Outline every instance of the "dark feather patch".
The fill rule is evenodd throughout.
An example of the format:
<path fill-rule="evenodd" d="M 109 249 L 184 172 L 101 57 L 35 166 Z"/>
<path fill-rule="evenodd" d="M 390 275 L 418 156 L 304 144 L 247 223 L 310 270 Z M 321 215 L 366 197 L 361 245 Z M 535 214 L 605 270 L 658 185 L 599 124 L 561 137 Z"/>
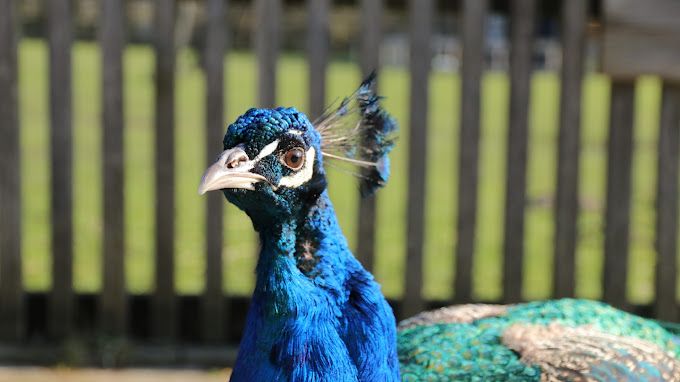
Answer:
<path fill-rule="evenodd" d="M 343 161 L 362 167 L 360 189 L 363 197 L 372 195 L 377 189 L 385 185 L 389 177 L 390 171 L 390 164 L 388 155 L 394 145 L 393 135 L 397 129 L 397 123 L 381 106 L 380 102 L 381 98 L 374 91 L 376 79 L 376 74 L 372 73 L 363 82 L 355 93 L 341 101 L 338 107 L 329 110 L 313 124 L 322 136 L 322 151 L 326 157 Z"/>
<path fill-rule="evenodd" d="M 366 178 L 362 180 L 360 188 L 362 196 L 372 195 L 377 188 L 384 186 L 389 177 L 390 172 L 389 153 L 394 145 L 394 139 L 390 136 L 397 128 L 396 122 L 380 105 L 380 97 L 373 90 L 376 76 L 374 72 L 364 81 L 359 89 L 357 98 L 361 113 L 361 123 L 364 127 L 361 131 L 360 159 L 375 163 L 373 167 L 366 169 Z"/>

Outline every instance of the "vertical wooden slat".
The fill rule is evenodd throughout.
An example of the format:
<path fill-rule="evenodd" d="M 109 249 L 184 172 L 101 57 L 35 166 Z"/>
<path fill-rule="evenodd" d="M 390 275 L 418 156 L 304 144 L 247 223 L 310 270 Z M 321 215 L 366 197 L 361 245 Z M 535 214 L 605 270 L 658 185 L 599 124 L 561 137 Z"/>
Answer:
<path fill-rule="evenodd" d="M 307 0 L 308 16 L 307 46 L 309 69 L 309 117 L 313 120 L 321 115 L 325 106 L 326 94 L 326 72 L 328 57 L 329 33 L 329 11 L 330 5 L 329 0 Z"/>
<path fill-rule="evenodd" d="M 380 42 L 381 38 L 382 0 L 361 0 L 361 52 L 360 61 L 362 78 L 366 78 L 372 71 L 379 69 Z M 372 271 L 374 262 L 375 240 L 376 206 L 376 195 L 359 198 L 359 213 L 356 256 L 367 270 Z"/>
<path fill-rule="evenodd" d="M 17 15 L 14 0 L 0 0 L 0 180 L 0 241 L 0 341 L 19 341 L 23 335 L 23 302 L 21 258 L 21 185 L 19 128 L 17 82 L 18 75 L 17 66 Z"/>
<path fill-rule="evenodd" d="M 576 241 L 576 221 L 578 214 L 578 176 L 580 152 L 581 93 L 585 44 L 585 30 L 588 4 L 586 0 L 563 1 L 563 16 L 562 35 L 563 59 L 561 71 L 560 124 L 559 137 L 559 153 L 557 179 L 557 195 L 555 216 L 554 279 L 553 286 L 554 296 L 558 298 L 574 296 L 575 245 Z"/>
<path fill-rule="evenodd" d="M 226 40 L 225 11 L 225 0 L 208 0 L 207 5 L 207 29 L 205 49 L 206 101 L 206 164 L 212 163 L 222 147 L 222 136 L 224 128 L 224 57 Z M 224 302 L 222 290 L 223 280 L 222 270 L 223 224 L 223 207 L 224 199 L 222 193 L 208 193 L 207 198 L 206 231 L 206 284 L 203 298 L 202 319 L 202 332 L 204 340 L 214 342 L 224 340 L 225 317 Z"/>
<path fill-rule="evenodd" d="M 258 89 L 259 103 L 261 107 L 274 107 L 276 100 L 276 70 L 280 38 L 281 0 L 255 0 L 255 4 L 256 22 L 253 24 L 255 40 L 255 48 L 258 61 Z"/>
<path fill-rule="evenodd" d="M 155 116 L 155 164 L 156 168 L 155 243 L 156 248 L 155 263 L 155 292 L 153 304 L 153 331 L 157 338 L 170 339 L 176 335 L 176 306 L 174 286 L 174 146 L 174 97 L 175 83 L 174 79 L 175 63 L 174 35 L 175 1 L 162 1 L 155 4 L 156 50 L 156 71 L 155 75 L 156 91 Z"/>
<path fill-rule="evenodd" d="M 676 295 L 677 263 L 676 259 L 677 249 L 678 178 L 678 168 L 680 136 L 680 85 L 676 83 L 665 82 L 663 86 L 659 137 L 658 142 L 658 163 L 656 209 L 656 244 L 657 256 L 656 279 L 656 298 L 655 305 L 657 318 L 669 321 L 676 321 L 678 317 Z"/>
<path fill-rule="evenodd" d="M 485 41 L 484 37 L 487 6 L 487 0 L 465 0 L 463 4 L 463 53 L 461 73 L 462 81 L 461 113 L 460 128 L 459 157 L 458 206 L 455 286 L 455 301 L 470 301 L 472 297 L 472 269 L 475 239 L 478 183 L 478 169 L 480 122 L 480 84 L 482 71 L 484 64 Z"/>
<path fill-rule="evenodd" d="M 69 334 L 73 316 L 72 257 L 73 230 L 72 223 L 72 120 L 71 99 L 72 95 L 71 78 L 71 41 L 72 37 L 71 8 L 69 1 L 48 1 L 48 29 L 50 66 L 49 70 L 50 80 L 51 160 L 51 225 L 52 259 L 52 289 L 49 312 L 50 334 L 56 337 L 62 337 Z"/>
<path fill-rule="evenodd" d="M 627 276 L 630 210 L 632 146 L 634 97 L 634 81 L 616 81 L 612 84 L 610 112 L 607 174 L 606 208 L 605 219 L 605 251 L 604 274 L 604 297 L 605 301 L 617 307 L 625 308 Z"/>
<path fill-rule="evenodd" d="M 506 181 L 506 192 L 504 226 L 504 299 L 508 302 L 516 302 L 522 299 L 522 276 L 524 244 L 524 223 L 526 180 L 526 171 L 528 128 L 528 111 L 530 92 L 531 63 L 535 5 L 535 0 L 517 0 L 512 2 L 511 19 L 510 74 L 511 79 L 510 100 L 510 113 L 508 139 Z"/>
<path fill-rule="evenodd" d="M 103 0 L 102 5 L 101 30 L 102 64 L 102 84 L 103 162 L 104 199 L 103 260 L 103 286 L 100 302 L 100 321 L 103 331 L 108 334 L 120 336 L 125 334 L 127 318 L 127 307 L 124 270 L 124 189 L 123 123 L 122 55 L 124 40 L 124 2 L 120 0 Z"/>
<path fill-rule="evenodd" d="M 427 154 L 428 94 L 428 83 L 431 54 L 430 41 L 433 7 L 433 0 L 410 0 L 410 72 L 411 76 L 410 93 L 409 140 L 409 158 L 418 159 L 408 161 L 408 171 L 407 228 L 407 248 L 405 288 L 403 309 L 401 313 L 403 317 L 409 316 L 422 310 L 424 306 L 421 293 L 423 276 L 422 271 L 424 231 L 424 206 L 426 174 L 426 161 L 422 160 Z"/>
<path fill-rule="evenodd" d="M 382 30 L 382 22 L 383 0 L 361 0 L 360 5 L 361 19 L 360 17 L 361 28 L 360 37 L 361 35 L 360 48 L 360 64 L 363 78 L 367 76 L 373 71 L 379 69 L 380 64 L 379 60 L 380 56 L 380 45 Z"/>

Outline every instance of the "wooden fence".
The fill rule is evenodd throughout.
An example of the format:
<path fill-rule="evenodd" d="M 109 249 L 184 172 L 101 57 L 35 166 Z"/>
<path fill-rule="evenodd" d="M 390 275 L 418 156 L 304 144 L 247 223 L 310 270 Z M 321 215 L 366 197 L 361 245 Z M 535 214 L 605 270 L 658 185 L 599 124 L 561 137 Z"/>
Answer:
<path fill-rule="evenodd" d="M 174 284 L 174 250 L 171 239 L 174 228 L 174 127 L 175 49 L 173 38 L 176 5 L 173 0 L 155 3 L 156 54 L 155 93 L 155 212 L 155 289 L 149 296 L 128 296 L 124 285 L 123 152 L 123 121 L 122 54 L 125 42 L 124 0 L 101 0 L 103 168 L 104 196 L 103 287 L 99 295 L 76 295 L 73 289 L 72 146 L 70 1 L 48 1 L 51 153 L 52 290 L 46 294 L 27 294 L 22 286 L 20 161 L 17 80 L 17 22 L 15 0 L 0 0 L 0 339 L 3 344 L 22 344 L 39 334 L 58 340 L 77 334 L 98 333 L 137 340 L 189 341 L 196 343 L 235 343 L 242 328 L 247 299 L 225 298 L 222 291 L 222 195 L 212 194 L 207 197 L 205 292 L 200 296 L 177 296 Z M 555 265 L 553 292 L 555 297 L 574 296 L 576 227 L 578 208 L 581 99 L 588 1 L 563 1 L 561 36 L 564 60 L 562 64 L 554 247 Z M 503 302 L 521 301 L 526 196 L 528 123 L 532 43 L 537 0 L 511 0 L 510 111 L 505 193 Z M 463 0 L 462 5 L 462 38 L 463 44 L 457 233 L 455 284 L 455 302 L 472 301 L 472 270 L 477 210 L 480 130 L 480 87 L 484 58 L 484 20 L 488 12 L 489 0 Z M 605 229 L 604 300 L 618 307 L 629 308 L 624 291 L 627 278 L 630 211 L 634 79 L 613 80 L 611 90 Z M 657 215 L 656 231 L 658 258 L 655 306 L 641 312 L 667 320 L 677 320 L 676 283 L 678 167 L 678 131 L 680 120 L 680 87 L 670 81 L 663 84 L 658 160 Z M 408 156 L 418 158 L 427 150 L 429 52 L 435 0 L 411 0 L 410 5 L 410 85 Z M 401 318 L 442 302 L 426 301 L 422 298 L 425 188 L 425 160 L 408 161 L 407 260 L 403 301 L 393 301 Z M 225 53 L 225 0 L 205 0 L 208 15 L 205 52 L 207 148 L 221 141 L 224 127 L 222 59 Z M 258 58 L 258 91 L 260 106 L 273 106 L 282 8 L 280 0 L 255 0 L 255 51 Z M 309 111 L 316 116 L 323 108 L 329 52 L 328 41 L 329 0 L 308 1 Z M 378 67 L 383 1 L 361 0 L 361 72 Z M 371 270 L 374 264 L 376 199 L 370 198 L 360 201 L 357 257 Z M 0 348 L 0 362 L 19 358 Z M 207 150 L 206 164 L 213 157 L 213 150 Z"/>

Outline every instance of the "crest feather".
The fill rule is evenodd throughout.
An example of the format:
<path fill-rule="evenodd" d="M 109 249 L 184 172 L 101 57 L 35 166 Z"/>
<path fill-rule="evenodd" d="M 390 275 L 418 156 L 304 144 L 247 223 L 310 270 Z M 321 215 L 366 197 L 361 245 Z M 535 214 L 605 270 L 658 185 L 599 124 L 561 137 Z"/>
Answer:
<path fill-rule="evenodd" d="M 381 97 L 374 92 L 376 76 L 374 71 L 362 83 L 356 92 L 350 96 L 342 100 L 337 108 L 329 108 L 314 124 L 322 139 L 322 154 L 328 158 L 344 161 L 362 167 L 360 187 L 361 193 L 364 197 L 372 195 L 377 189 L 384 186 L 389 178 L 390 166 L 388 155 L 394 145 L 394 133 L 397 129 L 397 122 L 380 106 Z"/>

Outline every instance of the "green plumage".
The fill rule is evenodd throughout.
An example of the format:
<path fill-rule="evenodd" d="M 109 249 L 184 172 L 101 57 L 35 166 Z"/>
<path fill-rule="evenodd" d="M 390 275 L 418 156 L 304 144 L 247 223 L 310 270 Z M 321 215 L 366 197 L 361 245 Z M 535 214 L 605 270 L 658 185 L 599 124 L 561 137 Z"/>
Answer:
<path fill-rule="evenodd" d="M 677 359 L 680 354 L 680 345 L 678 338 L 668 332 L 656 323 L 615 309 L 603 303 L 583 300 L 564 299 L 553 301 L 527 303 L 508 307 L 503 314 L 462 322 L 421 324 L 401 330 L 398 337 L 398 351 L 403 381 L 438 381 L 442 380 L 471 381 L 540 381 L 543 371 L 540 365 L 524 363 L 520 354 L 510 349 L 503 341 L 504 332 L 513 325 L 536 325 L 545 326 L 558 324 L 570 328 L 586 328 L 596 333 L 634 338 L 651 344 L 666 356 Z M 615 365 L 619 374 L 628 377 L 635 375 L 635 369 L 621 371 L 619 365 L 609 361 L 627 354 L 615 346 L 611 346 L 611 359 L 607 359 L 608 353 L 593 369 L 599 366 L 609 372 Z M 665 380 L 657 370 L 652 370 L 657 377 L 648 379 L 633 378 L 628 380 Z M 634 366 L 649 369 L 657 366 L 639 362 Z M 594 378 L 588 380 L 610 380 L 606 378 Z"/>

